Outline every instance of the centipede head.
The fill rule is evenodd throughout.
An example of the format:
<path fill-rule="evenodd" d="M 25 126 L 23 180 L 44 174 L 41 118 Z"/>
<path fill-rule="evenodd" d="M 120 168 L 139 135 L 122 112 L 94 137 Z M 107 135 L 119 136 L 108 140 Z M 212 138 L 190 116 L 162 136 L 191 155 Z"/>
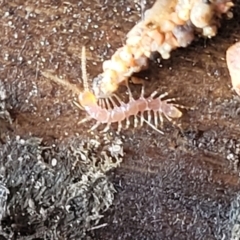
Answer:
<path fill-rule="evenodd" d="M 80 93 L 78 98 L 79 102 L 82 107 L 87 107 L 92 106 L 97 104 L 97 100 L 94 94 L 88 90 L 83 91 L 85 92 Z"/>

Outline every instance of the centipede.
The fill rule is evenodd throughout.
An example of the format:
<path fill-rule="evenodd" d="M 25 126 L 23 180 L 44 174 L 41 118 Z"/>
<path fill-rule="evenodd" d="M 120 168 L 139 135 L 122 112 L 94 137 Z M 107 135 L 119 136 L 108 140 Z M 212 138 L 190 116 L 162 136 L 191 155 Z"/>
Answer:
<path fill-rule="evenodd" d="M 188 47 L 197 36 L 202 36 L 206 38 L 212 38 L 217 34 L 217 30 L 220 26 L 220 20 L 223 15 L 227 15 L 230 19 L 231 15 L 230 9 L 234 5 L 231 0 L 156 0 L 153 6 L 149 9 L 145 11 L 143 19 L 132 28 L 126 35 L 126 43 L 115 51 L 110 60 L 104 61 L 102 66 L 103 72 L 96 76 L 93 80 L 93 91 L 96 97 L 101 98 L 107 98 L 118 89 L 119 85 L 125 83 L 127 79 L 135 73 L 148 68 L 148 60 L 153 52 L 158 52 L 162 59 L 168 59 L 172 50 L 182 47 Z"/>
<path fill-rule="evenodd" d="M 69 83 L 53 75 L 48 71 L 42 71 L 41 74 L 45 77 L 51 80 L 67 87 L 71 90 L 78 94 L 78 99 L 79 103 L 74 103 L 80 108 L 86 111 L 86 113 L 89 115 L 78 123 L 81 124 L 92 119 L 96 120 L 96 124 L 93 125 L 89 131 L 93 131 L 103 124 L 107 125 L 101 132 L 107 132 L 113 123 L 118 123 L 117 132 L 121 131 L 123 127 L 123 121 L 127 122 L 125 125 L 128 129 L 130 125 L 130 117 L 133 117 L 134 123 L 134 128 L 138 127 L 138 122 L 142 127 L 144 122 L 158 132 L 164 134 L 163 132 L 158 129 L 159 123 L 163 124 L 163 117 L 167 118 L 171 123 L 174 119 L 178 119 L 183 115 L 179 108 L 184 108 L 186 107 L 175 103 L 176 98 L 172 98 L 163 100 L 169 93 L 165 93 L 158 96 L 158 91 L 154 91 L 149 97 L 145 97 L 144 85 L 142 88 L 141 94 L 138 99 L 134 99 L 128 84 L 126 84 L 129 96 L 129 100 L 126 104 L 115 94 L 105 99 L 97 99 L 93 92 L 89 88 L 86 66 L 86 49 L 83 45 L 82 50 L 81 65 L 82 71 L 83 91 L 74 87 Z M 153 117 L 153 124 L 151 123 Z M 147 120 L 145 117 L 147 114 Z"/>

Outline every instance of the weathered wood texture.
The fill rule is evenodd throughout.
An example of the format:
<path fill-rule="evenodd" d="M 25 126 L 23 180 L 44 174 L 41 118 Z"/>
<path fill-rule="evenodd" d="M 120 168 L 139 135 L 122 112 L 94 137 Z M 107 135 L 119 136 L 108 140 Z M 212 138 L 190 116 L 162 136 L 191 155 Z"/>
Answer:
<path fill-rule="evenodd" d="M 224 20 L 217 36 L 212 39 L 198 39 L 190 46 L 173 52 L 170 59 L 159 62 L 157 58 L 150 63 L 149 71 L 142 73 L 141 77 L 147 77 L 146 92 L 150 93 L 157 88 L 160 93 L 169 92 L 171 97 L 180 97 L 179 103 L 195 108 L 184 112 L 184 117 L 180 120 L 183 130 L 166 121 L 163 128 L 165 135 L 161 135 L 147 126 L 122 132 L 124 155 L 123 161 L 119 168 L 108 174 L 117 191 L 112 206 L 104 215 L 99 224 L 108 224 L 87 234 L 95 239 L 230 239 L 238 225 L 240 203 L 238 198 L 240 187 L 239 183 L 240 133 L 240 99 L 231 89 L 231 83 L 225 60 L 226 49 L 240 38 L 240 4 L 238 0 L 233 11 L 235 16 L 230 20 Z M 64 142 L 69 147 L 73 138 L 86 139 L 95 137 L 85 133 L 95 121 L 80 125 L 76 125 L 85 115 L 84 111 L 79 110 L 72 102 L 77 97 L 65 88 L 41 76 L 40 71 L 46 69 L 81 88 L 81 48 L 84 43 L 87 49 L 87 60 L 89 79 L 101 72 L 102 61 L 108 59 L 122 43 L 127 32 L 140 19 L 141 11 L 138 5 L 131 1 L 19 1 L 0 1 L 0 47 L 0 80 L 7 97 L 1 97 L 2 108 L 0 122 L 1 149 L 8 147 L 4 154 L 11 153 L 16 146 L 13 140 L 18 136 L 25 139 L 32 137 L 42 138 L 42 144 L 48 147 L 54 145 L 61 150 Z M 34 233 L 28 228 L 22 228 L 16 222 L 18 217 L 9 215 L 3 222 L 4 236 L 15 230 L 15 234 L 12 239 L 27 239 L 43 239 L 43 233 L 36 234 L 37 228 Z M 6 180 L 6 185 L 11 191 L 7 204 L 12 206 L 10 200 L 16 192 Z M 60 155 L 58 161 L 68 162 L 67 167 L 72 164 L 67 155 Z M 131 85 L 135 96 L 140 95 L 140 87 Z M 122 98 L 126 96 L 124 87 L 118 91 Z M 9 112 L 12 121 L 11 125 L 4 111 Z M 57 170 L 61 173 L 68 169 L 63 167 Z M 80 234 L 71 239 L 80 239 Z M 5 178 L 15 179 L 6 174 Z M 83 231 L 78 228 L 74 225 L 76 231 Z M 42 153 L 43 160 L 48 158 Z"/>

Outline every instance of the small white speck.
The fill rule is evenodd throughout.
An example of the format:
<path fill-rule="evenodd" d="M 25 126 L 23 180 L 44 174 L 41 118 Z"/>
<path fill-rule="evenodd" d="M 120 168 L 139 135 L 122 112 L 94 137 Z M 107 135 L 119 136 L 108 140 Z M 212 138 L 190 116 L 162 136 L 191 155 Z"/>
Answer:
<path fill-rule="evenodd" d="M 7 17 L 11 14 L 9 12 L 5 12 L 4 17 Z"/>
<path fill-rule="evenodd" d="M 30 14 L 29 12 L 29 16 L 32 17 L 36 17 L 36 14 L 31 12 Z"/>
<path fill-rule="evenodd" d="M 73 14 L 73 18 L 78 18 L 79 16 L 79 14 Z"/>
<path fill-rule="evenodd" d="M 20 141 L 20 144 L 24 145 L 22 144 L 25 144 L 25 140 L 24 139 L 20 139 L 19 143 Z"/>
<path fill-rule="evenodd" d="M 49 123 L 50 119 L 51 118 L 46 118 L 46 122 L 47 120 Z"/>
<path fill-rule="evenodd" d="M 53 166 L 56 166 L 57 164 L 57 159 L 53 158 L 51 162 L 52 167 Z"/>
<path fill-rule="evenodd" d="M 9 58 L 9 54 L 7 52 L 4 56 L 4 60 L 8 60 Z"/>

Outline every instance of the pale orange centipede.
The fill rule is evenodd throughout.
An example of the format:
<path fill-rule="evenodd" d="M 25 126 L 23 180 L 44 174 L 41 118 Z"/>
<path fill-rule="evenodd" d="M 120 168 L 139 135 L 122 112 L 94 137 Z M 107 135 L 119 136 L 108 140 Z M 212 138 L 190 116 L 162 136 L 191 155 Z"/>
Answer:
<path fill-rule="evenodd" d="M 147 122 L 150 126 L 159 132 L 163 134 L 163 132 L 157 129 L 158 124 L 160 119 L 161 124 L 163 121 L 163 116 L 165 116 L 168 120 L 177 119 L 182 116 L 182 112 L 177 108 L 184 108 L 184 106 L 173 103 L 172 102 L 176 99 L 174 98 L 162 100 L 163 97 L 167 96 L 167 92 L 157 97 L 155 96 L 158 94 L 156 90 L 148 97 L 144 97 L 144 88 L 142 88 L 142 92 L 140 97 L 138 99 L 134 99 L 127 84 L 129 95 L 129 102 L 125 103 L 119 99 L 118 95 L 114 95 L 116 100 L 114 100 L 112 96 L 106 99 L 102 99 L 101 105 L 98 104 L 98 100 L 95 96 L 89 89 L 87 77 L 86 64 L 86 59 L 85 46 L 82 49 L 82 80 L 83 78 L 84 91 L 82 92 L 78 89 L 74 89 L 71 84 L 62 82 L 63 80 L 57 78 L 46 72 L 42 72 L 43 76 L 47 77 L 54 81 L 66 86 L 75 92 L 79 94 L 79 98 L 80 108 L 82 108 L 88 113 L 88 117 L 84 118 L 80 123 L 93 119 L 94 119 L 98 122 L 89 130 L 95 130 L 99 125 L 103 124 L 107 124 L 103 131 L 103 132 L 108 131 L 112 123 L 118 123 L 118 133 L 122 128 L 122 122 L 126 119 L 126 128 L 128 128 L 130 124 L 129 118 L 132 116 L 134 117 L 134 127 L 137 127 L 138 121 L 138 117 L 140 117 L 140 126 L 142 126 L 143 122 Z M 154 126 L 151 122 L 152 116 L 151 112 L 153 112 L 154 120 Z M 147 112 L 147 121 L 144 117 L 145 112 Z"/>

